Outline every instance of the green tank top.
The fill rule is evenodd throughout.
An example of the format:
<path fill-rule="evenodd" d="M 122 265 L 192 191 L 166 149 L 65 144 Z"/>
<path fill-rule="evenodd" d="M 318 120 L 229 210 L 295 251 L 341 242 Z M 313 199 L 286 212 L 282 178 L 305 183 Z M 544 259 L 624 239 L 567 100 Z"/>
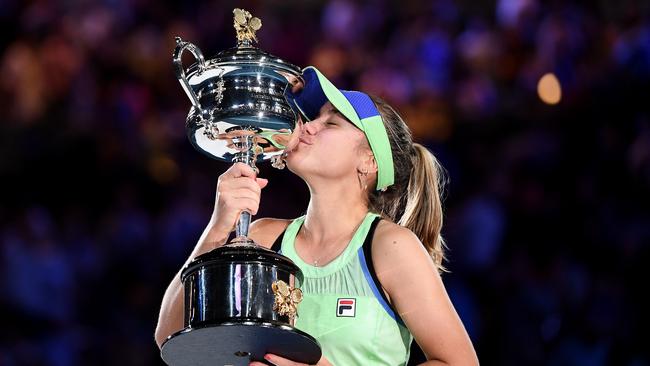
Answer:
<path fill-rule="evenodd" d="M 346 248 L 336 259 L 322 267 L 315 267 L 303 261 L 297 254 L 294 246 L 295 238 L 306 216 L 294 219 L 288 226 L 281 239 L 281 253 L 295 262 L 305 275 L 301 287 L 305 297 L 299 305 L 295 326 L 316 338 L 320 343 L 325 356 L 334 366 L 369 365 L 406 365 L 409 357 L 410 345 L 413 339 L 408 329 L 387 302 L 373 270 L 369 249 L 376 224 L 380 220 L 379 215 L 369 212 L 364 219 Z"/>

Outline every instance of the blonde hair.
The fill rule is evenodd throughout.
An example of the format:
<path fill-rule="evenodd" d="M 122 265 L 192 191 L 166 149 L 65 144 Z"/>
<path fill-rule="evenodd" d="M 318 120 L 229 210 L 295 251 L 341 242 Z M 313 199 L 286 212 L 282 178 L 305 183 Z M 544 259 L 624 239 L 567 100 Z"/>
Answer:
<path fill-rule="evenodd" d="M 441 234 L 443 222 L 442 193 L 447 182 L 447 173 L 433 154 L 423 146 L 413 142 L 411 131 L 397 112 L 383 100 L 375 96 L 371 97 L 382 117 L 390 142 L 395 170 L 395 183 L 384 191 L 370 190 L 368 198 L 370 210 L 381 214 L 396 223 L 411 230 L 421 241 L 431 256 L 439 272 L 449 272 L 444 266 L 446 244 Z"/>

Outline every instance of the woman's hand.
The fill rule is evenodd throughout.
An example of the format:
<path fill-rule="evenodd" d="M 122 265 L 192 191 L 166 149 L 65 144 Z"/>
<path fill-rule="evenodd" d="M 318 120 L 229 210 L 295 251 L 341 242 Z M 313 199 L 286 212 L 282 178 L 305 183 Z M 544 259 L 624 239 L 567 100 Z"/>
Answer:
<path fill-rule="evenodd" d="M 241 211 L 247 211 L 254 215 L 257 213 L 259 206 L 261 191 L 268 183 L 268 179 L 257 178 L 254 170 L 249 166 L 243 163 L 238 162 L 232 166 L 218 178 L 217 190 L 214 210 L 209 225 L 211 230 L 220 233 L 230 233 L 234 228 Z"/>
<path fill-rule="evenodd" d="M 279 356 L 272 354 L 266 354 L 265 359 L 272 364 L 278 366 L 310 366 L 307 364 L 295 362 Z M 315 366 L 333 366 L 323 355 Z M 254 361 L 249 364 L 249 366 L 267 366 L 260 362 Z"/>

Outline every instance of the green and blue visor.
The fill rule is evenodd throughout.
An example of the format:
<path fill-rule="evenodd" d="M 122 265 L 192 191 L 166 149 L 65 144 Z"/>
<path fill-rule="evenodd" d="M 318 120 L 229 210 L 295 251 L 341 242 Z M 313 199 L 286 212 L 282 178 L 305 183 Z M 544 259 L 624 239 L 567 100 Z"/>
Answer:
<path fill-rule="evenodd" d="M 288 89 L 286 93 L 287 100 L 296 113 L 300 113 L 307 122 L 317 118 L 323 105 L 328 101 L 351 122 L 357 127 L 364 132 L 373 153 L 378 166 L 377 190 L 383 190 L 394 183 L 394 168 L 391 147 L 381 116 L 374 103 L 368 95 L 359 91 L 349 91 L 338 89 L 315 67 L 310 66 L 303 70 L 303 76 L 305 83 L 304 88 L 295 94 Z"/>

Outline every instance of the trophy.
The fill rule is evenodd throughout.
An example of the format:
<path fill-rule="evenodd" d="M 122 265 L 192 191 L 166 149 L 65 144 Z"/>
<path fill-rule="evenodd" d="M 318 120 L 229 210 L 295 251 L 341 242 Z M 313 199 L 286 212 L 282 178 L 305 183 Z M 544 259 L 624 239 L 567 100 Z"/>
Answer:
<path fill-rule="evenodd" d="M 320 345 L 314 338 L 294 327 L 297 309 L 302 297 L 300 287 L 302 272 L 290 259 L 257 244 L 247 237 L 251 216 L 250 212 L 242 212 L 237 222 L 235 238 L 223 246 L 197 257 L 181 271 L 181 280 L 184 286 L 184 329 L 168 337 L 161 347 L 161 357 L 170 366 L 197 365 L 247 365 L 252 360 L 263 361 L 265 353 L 273 353 L 302 363 L 315 364 L 321 357 Z M 253 46 L 257 41 L 255 33 L 262 25 L 260 19 L 241 9 L 234 9 L 234 24 L 238 40 L 237 47 L 222 51 L 207 61 L 198 47 L 177 37 L 173 60 L 176 76 L 192 103 L 186 122 L 188 138 L 196 149 L 214 159 L 230 162 L 242 162 L 256 169 L 255 163 L 271 160 L 275 167 L 282 168 L 284 150 L 292 139 L 299 112 L 288 95 L 292 88 L 304 82 L 299 68 Z M 197 61 L 186 69 L 180 58 L 185 51 L 190 51 Z"/>

